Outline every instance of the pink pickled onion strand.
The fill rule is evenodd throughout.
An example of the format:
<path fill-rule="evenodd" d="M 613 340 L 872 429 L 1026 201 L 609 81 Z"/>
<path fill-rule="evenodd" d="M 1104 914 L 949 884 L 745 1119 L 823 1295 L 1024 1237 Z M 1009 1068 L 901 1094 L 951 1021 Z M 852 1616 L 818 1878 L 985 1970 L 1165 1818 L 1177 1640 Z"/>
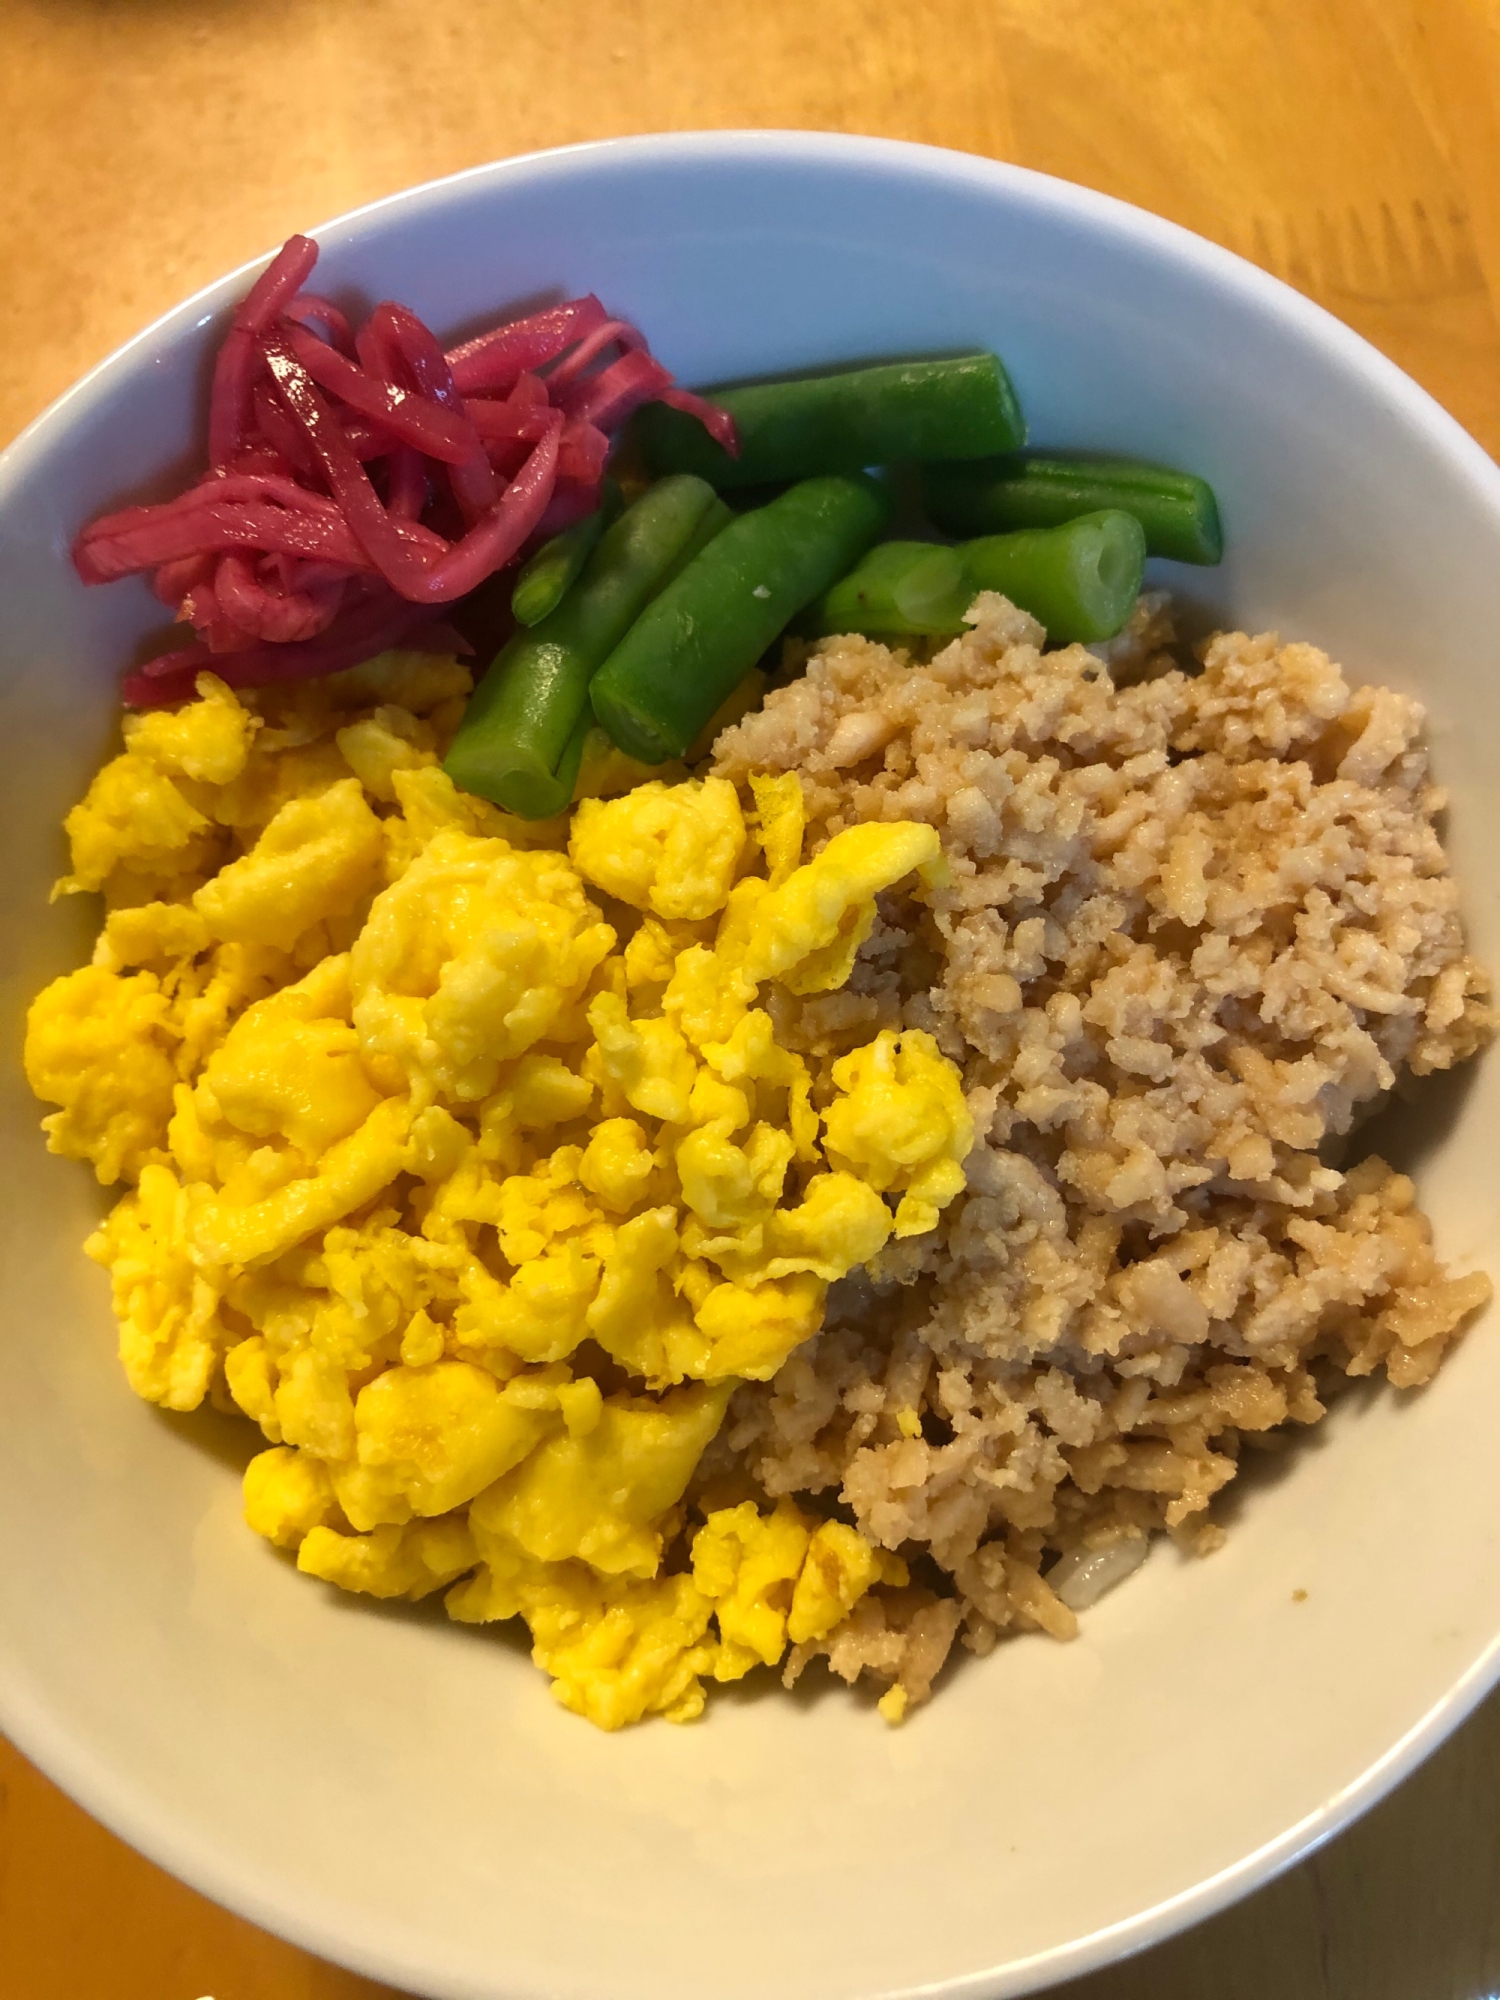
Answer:
<path fill-rule="evenodd" d="M 734 418 L 727 410 L 691 391 L 680 388 L 674 384 L 658 393 L 653 399 L 697 419 L 721 447 L 733 457 L 739 457 L 740 441 Z"/>
<path fill-rule="evenodd" d="M 211 386 L 208 426 L 208 453 L 211 466 L 223 466 L 235 455 L 248 424 L 250 396 L 257 359 L 253 336 L 238 326 L 231 327 L 216 356 Z"/>
<path fill-rule="evenodd" d="M 425 627 L 433 625 L 440 615 L 435 609 L 384 595 L 349 614 L 317 639 L 306 643 L 254 646 L 239 654 L 213 654 L 200 643 L 154 659 L 127 677 L 122 692 L 126 704 L 138 707 L 171 705 L 193 697 L 197 675 L 208 669 L 234 688 L 319 677 L 346 669 L 394 646 L 412 644 Z"/>
<path fill-rule="evenodd" d="M 446 409 L 462 415 L 463 402 L 455 388 L 445 354 L 435 336 L 413 311 L 395 301 L 382 301 L 372 311 L 366 324 L 376 349 L 382 358 L 403 365 L 420 393 Z"/>
<path fill-rule="evenodd" d="M 229 621 L 221 618 L 210 620 L 205 618 L 197 627 L 201 640 L 215 657 L 241 655 L 254 649 L 257 643 Z"/>
<path fill-rule="evenodd" d="M 244 444 L 229 462 L 226 469 L 235 473 L 280 477 L 296 482 L 296 468 L 278 451 L 267 442 Z"/>
<path fill-rule="evenodd" d="M 728 414 L 677 386 L 631 322 L 613 319 L 592 293 L 498 328 L 445 354 L 432 332 L 408 308 L 386 301 L 357 330 L 331 301 L 301 289 L 318 259 L 314 242 L 293 236 L 238 306 L 216 360 L 210 410 L 210 469 L 195 485 L 164 504 L 118 510 L 83 529 L 74 548 L 75 566 L 88 584 L 150 570 L 154 592 L 197 628 L 197 645 L 146 663 L 129 682 L 152 702 L 185 699 L 202 664 L 217 665 L 239 685 L 331 671 L 431 626 L 437 606 L 462 596 L 540 540 L 598 507 L 612 431 L 642 402 L 658 398 L 697 418 L 731 452 L 739 443 Z"/>
<path fill-rule="evenodd" d="M 304 427 L 353 534 L 392 587 L 419 603 L 449 602 L 464 593 L 505 562 L 526 539 L 545 508 L 554 481 L 562 418 L 557 416 L 549 435 L 535 445 L 525 465 L 493 509 L 459 542 L 435 559 L 417 553 L 398 533 L 358 460 L 348 450 L 337 422 L 287 343 L 275 334 L 263 341 L 263 351 L 291 416 Z"/>
<path fill-rule="evenodd" d="M 632 323 L 612 318 L 590 333 L 549 371 L 547 382 L 549 392 L 555 394 L 556 390 L 576 378 L 610 345 L 619 345 L 624 352 L 646 348 L 647 344 L 644 337 Z"/>
<path fill-rule="evenodd" d="M 357 418 L 344 423 L 345 438 L 354 455 L 363 462 L 386 455 L 399 448 L 398 441 L 378 425 Z"/>
<path fill-rule="evenodd" d="M 253 634 L 248 632 L 232 619 L 222 614 L 215 585 L 213 596 L 209 597 L 203 585 L 190 595 L 196 615 L 192 622 L 200 640 L 215 656 L 241 654 L 262 642 Z"/>
<path fill-rule="evenodd" d="M 504 392 L 512 386 L 518 375 L 546 364 L 611 317 L 596 296 L 589 294 L 495 329 L 449 351 L 446 356 L 456 388 L 463 394 Z"/>
<path fill-rule="evenodd" d="M 300 293 L 284 307 L 283 316 L 301 325 L 321 324 L 326 330 L 330 343 L 342 353 L 352 357 L 355 351 L 353 331 L 345 314 L 325 297 L 309 293 Z"/>
<path fill-rule="evenodd" d="M 233 659 L 213 655 L 198 644 L 152 660 L 124 682 L 123 697 L 129 705 L 147 707 L 173 704 L 193 697 L 197 676 L 207 669 L 234 687 L 252 687 L 319 677 L 358 666 L 391 647 L 465 657 L 473 655 L 473 645 L 449 623 L 426 607 L 414 607 L 395 599 L 400 611 L 392 611 L 389 597 L 379 600 L 383 618 L 373 622 L 351 613 L 322 638 L 299 646 L 252 647 Z"/>
<path fill-rule="evenodd" d="M 551 405 L 547 386 L 538 375 L 529 370 L 523 372 L 516 380 L 504 401 L 508 406 L 518 409 L 545 409 Z"/>
<path fill-rule="evenodd" d="M 526 461 L 489 513 L 439 562 L 424 581 L 426 602 L 449 602 L 468 593 L 514 557 L 533 532 L 545 510 L 555 484 L 562 423 L 560 414 L 547 434 L 533 448 Z"/>
<path fill-rule="evenodd" d="M 610 439 L 603 431 L 588 423 L 570 419 L 564 424 L 559 451 L 558 476 L 587 485 L 597 485 L 602 481 L 610 448 Z"/>
<path fill-rule="evenodd" d="M 362 571 L 374 566 L 347 525 L 259 503 L 212 503 L 187 514 L 96 540 L 75 551 L 75 566 L 85 582 L 111 581 L 168 562 L 207 551 L 221 552 L 236 547 L 336 561 Z"/>
<path fill-rule="evenodd" d="M 500 441 L 487 447 L 487 454 L 498 478 L 507 484 L 517 475 L 526 461 L 531 445 L 518 441 L 508 443 Z"/>
<path fill-rule="evenodd" d="M 261 439 L 303 478 L 316 477 L 317 463 L 301 433 L 288 417 L 267 382 L 257 380 L 251 393 L 251 406 L 256 427 Z"/>
<path fill-rule="evenodd" d="M 417 520 L 428 501 L 429 489 L 428 477 L 421 455 L 412 448 L 403 446 L 390 453 L 388 464 L 387 510 L 394 518 Z"/>
<path fill-rule="evenodd" d="M 468 426 L 428 400 L 386 379 L 380 379 L 300 327 L 292 327 L 286 336 L 292 349 L 315 383 L 335 394 L 354 411 L 385 429 L 391 436 L 447 463 L 462 463 L 473 448 Z"/>
<path fill-rule="evenodd" d="M 449 481 L 466 526 L 472 526 L 497 503 L 501 492 L 493 469 L 457 391 L 440 343 L 420 319 L 406 307 L 389 301 L 376 305 L 367 322 L 371 343 L 386 364 L 385 372 L 393 378 L 406 371 L 420 395 L 463 428 L 464 454 L 450 462 Z"/>
<path fill-rule="evenodd" d="M 634 410 L 673 384 L 670 372 L 646 352 L 634 351 L 622 356 L 599 373 L 570 383 L 560 392 L 557 401 L 571 419 L 592 423 L 603 430 L 616 427 Z"/>
<path fill-rule="evenodd" d="M 213 585 L 222 614 L 250 638 L 270 643 L 290 643 L 311 640 L 327 629 L 338 613 L 343 598 L 342 584 L 314 592 L 273 590 L 256 574 L 253 564 L 243 553 L 232 551 L 220 558 Z"/>
<path fill-rule="evenodd" d="M 206 632 L 219 621 L 220 615 L 212 572 L 196 580 L 184 591 L 181 603 L 182 615 L 186 616 L 194 626 Z"/>
<path fill-rule="evenodd" d="M 224 465 L 239 448 L 249 422 L 249 395 L 257 365 L 253 338 L 278 317 L 283 307 L 294 298 L 317 261 L 318 247 L 312 240 L 297 234 L 288 239 L 234 312 L 230 328 L 216 358 L 210 396 L 209 425 L 209 457 L 211 465 Z"/>
<path fill-rule="evenodd" d="M 536 442 L 550 426 L 556 414 L 550 404 L 518 409 L 513 402 L 474 400 L 466 404 L 470 420 L 481 440 L 486 444 L 515 441 Z"/>
<path fill-rule="evenodd" d="M 174 560 L 157 568 L 152 579 L 151 589 L 158 600 L 174 609 L 180 605 L 186 593 L 196 585 L 207 582 L 212 573 L 214 558 L 208 552 Z"/>
<path fill-rule="evenodd" d="M 206 506 L 227 502 L 267 500 L 300 514 L 318 517 L 332 524 L 342 525 L 342 516 L 335 502 L 283 476 L 231 472 L 205 474 L 197 483 L 169 501 L 128 507 L 97 518 L 82 530 L 77 541 L 84 546 L 96 539 L 110 539 L 119 533 L 198 511 Z"/>
<path fill-rule="evenodd" d="M 262 334 L 280 317 L 299 292 L 318 260 L 319 250 L 315 241 L 298 233 L 289 238 L 254 283 L 233 315 L 233 325 L 252 334 Z"/>
<path fill-rule="evenodd" d="M 345 519 L 367 557 L 395 589 L 425 576 L 436 558 L 425 564 L 401 543 L 396 524 L 387 513 L 362 466 L 347 445 L 339 421 L 321 396 L 289 344 L 279 334 L 267 337 L 261 346 L 289 416 L 302 428 Z M 361 339 L 361 358 L 367 358 L 366 343 Z"/>
<path fill-rule="evenodd" d="M 231 620 L 222 615 L 214 585 L 201 583 L 188 593 L 185 604 L 190 608 L 199 641 L 215 655 L 244 652 L 258 643 Z"/>
<path fill-rule="evenodd" d="M 352 577 L 347 566 L 300 558 L 279 555 L 266 558 L 266 562 L 273 567 L 279 576 L 282 589 L 289 591 L 299 590 L 314 591 L 330 585 L 347 584 L 366 594 L 380 587 L 367 577 Z"/>
<path fill-rule="evenodd" d="M 551 498 L 530 539 L 530 547 L 535 547 L 595 511 L 601 503 L 602 493 L 599 484 L 582 485 L 559 476 Z"/>

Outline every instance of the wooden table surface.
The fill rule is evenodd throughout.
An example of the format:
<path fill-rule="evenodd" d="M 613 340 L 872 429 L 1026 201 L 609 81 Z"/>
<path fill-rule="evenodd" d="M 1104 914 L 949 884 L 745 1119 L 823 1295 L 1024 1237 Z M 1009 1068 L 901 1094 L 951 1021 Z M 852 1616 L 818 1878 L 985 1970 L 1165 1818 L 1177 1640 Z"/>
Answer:
<path fill-rule="evenodd" d="M 1242 252 L 1324 302 L 1424 382 L 1493 451 L 1500 451 L 1500 0 L 916 0 L 904 9 L 882 0 L 479 0 L 0 0 L 0 442 L 127 335 L 218 272 L 321 219 L 410 183 L 535 147 L 637 131 L 726 126 L 810 127 L 906 137 L 1015 160 L 1124 196 Z M 1140 1959 L 1064 1989 L 1068 2000 L 1479 2000 L 1500 1992 L 1500 1696 L 1399 1792 L 1327 1850 L 1243 1905 Z M 309 1958 L 215 1908 L 130 1853 L 0 1743 L 0 1996 L 13 2000 L 368 2000 L 386 1990 Z"/>

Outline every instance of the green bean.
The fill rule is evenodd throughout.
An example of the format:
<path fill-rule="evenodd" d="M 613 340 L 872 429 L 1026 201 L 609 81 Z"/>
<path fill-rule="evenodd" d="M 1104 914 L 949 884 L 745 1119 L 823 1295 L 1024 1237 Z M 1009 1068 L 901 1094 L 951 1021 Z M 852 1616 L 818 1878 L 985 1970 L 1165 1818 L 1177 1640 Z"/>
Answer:
<path fill-rule="evenodd" d="M 735 519 L 734 512 L 721 498 L 715 497 L 688 541 L 677 555 L 657 589 L 663 589 L 675 579 L 717 535 Z"/>
<path fill-rule="evenodd" d="M 762 509 L 739 516 L 648 606 L 600 669 L 589 690 L 595 715 L 619 748 L 651 765 L 684 755 L 710 717 L 793 617 L 855 563 L 889 519 L 890 498 L 873 480 L 834 476 L 803 481 Z"/>
<path fill-rule="evenodd" d="M 958 552 L 975 590 L 997 590 L 1037 618 L 1055 643 L 1094 642 L 1114 636 L 1123 626 L 1140 592 L 1146 551 L 1145 533 L 1136 517 L 1121 510 L 1102 510 L 1057 526 L 984 537 L 961 544 Z"/>
<path fill-rule="evenodd" d="M 554 787 L 550 808 L 545 814 L 539 813 L 530 816 L 549 818 L 566 810 L 573 802 L 588 737 L 594 726 L 592 712 L 586 702 L 562 755 L 553 781 Z"/>
<path fill-rule="evenodd" d="M 579 574 L 603 532 L 619 514 L 624 503 L 618 487 L 612 482 L 607 484 L 599 507 L 543 544 L 524 565 L 516 579 L 511 599 L 511 610 L 519 623 L 530 628 L 555 609 Z"/>
<path fill-rule="evenodd" d="M 572 589 L 539 625 L 517 632 L 500 652 L 474 692 L 443 766 L 454 783 L 528 818 L 548 818 L 568 802 L 575 774 L 563 768 L 580 728 L 588 725 L 588 686 L 597 668 L 624 636 L 718 503 L 710 487 L 688 474 L 658 482 L 606 529 Z M 560 805 L 557 797 L 565 776 L 568 782 Z"/>
<path fill-rule="evenodd" d="M 646 405 L 636 418 L 637 436 L 648 466 L 655 472 L 694 471 L 721 490 L 837 473 L 900 462 L 971 458 L 1014 450 L 1025 441 L 1025 425 L 1010 379 L 994 354 L 978 353 L 941 359 L 884 364 L 839 373 L 713 390 L 709 396 L 734 417 L 740 436 L 740 455 L 733 457 L 714 441 L 697 419 L 659 403 Z"/>
<path fill-rule="evenodd" d="M 946 533 L 960 536 L 1062 524 L 1083 514 L 1115 508 L 1133 514 L 1145 530 L 1148 554 L 1196 564 L 1217 564 L 1223 553 L 1222 529 L 1214 491 L 1202 478 L 1162 466 L 1129 460 L 1025 454 L 924 468 L 924 487 L 930 519 Z"/>
<path fill-rule="evenodd" d="M 854 632 L 875 636 L 958 634 L 963 628 L 963 614 L 975 594 L 958 551 L 938 544 L 894 541 L 874 546 L 856 568 L 815 601 L 797 621 L 797 630 L 811 637 Z"/>

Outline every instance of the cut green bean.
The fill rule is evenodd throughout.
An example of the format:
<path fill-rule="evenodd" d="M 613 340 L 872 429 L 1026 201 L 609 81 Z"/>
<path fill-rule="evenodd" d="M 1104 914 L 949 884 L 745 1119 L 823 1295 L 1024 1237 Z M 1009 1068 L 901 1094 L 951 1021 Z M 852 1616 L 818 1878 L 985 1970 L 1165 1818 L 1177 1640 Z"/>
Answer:
<path fill-rule="evenodd" d="M 556 609 L 584 567 L 585 562 L 607 527 L 617 518 L 624 503 L 618 487 L 611 482 L 606 486 L 600 507 L 544 543 L 523 566 L 516 580 L 511 599 L 511 610 L 519 623 L 531 628 Z"/>
<path fill-rule="evenodd" d="M 558 793 L 566 776 L 565 806 L 576 774 L 563 768 L 580 726 L 588 727 L 588 686 L 595 672 L 632 625 L 719 502 L 706 482 L 685 474 L 657 483 L 605 530 L 578 579 L 554 611 L 534 627 L 517 632 L 503 648 L 475 690 L 443 766 L 455 784 L 528 818 L 546 818 L 559 810 Z"/>
<path fill-rule="evenodd" d="M 997 356 L 979 353 L 940 359 L 883 364 L 839 373 L 713 390 L 708 395 L 736 419 L 741 449 L 735 458 L 714 441 L 697 419 L 657 402 L 643 407 L 634 422 L 646 464 L 657 474 L 690 470 L 724 490 L 905 462 L 972 458 L 1016 450 L 1025 440 L 1025 425 L 1013 387 Z"/>
<path fill-rule="evenodd" d="M 587 740 L 594 725 L 592 712 L 586 702 L 562 755 L 554 779 L 553 803 L 547 814 L 536 814 L 532 817 L 551 817 L 564 811 L 573 801 Z"/>
<path fill-rule="evenodd" d="M 534 820 L 554 818 L 567 810 L 578 792 L 580 775 L 590 736 L 596 733 L 591 712 L 586 705 L 565 747 L 556 772 L 534 778 L 527 789 L 531 809 L 521 816 Z"/>
<path fill-rule="evenodd" d="M 1097 642 L 1114 636 L 1123 627 L 1140 592 L 1146 553 L 1145 533 L 1135 516 L 1120 510 L 1102 510 L 1059 526 L 984 537 L 961 544 L 958 552 L 975 590 L 996 590 L 1038 619 L 1054 643 Z"/>
<path fill-rule="evenodd" d="M 944 532 L 959 536 L 1059 525 L 1087 513 L 1117 509 L 1133 514 L 1145 531 L 1148 554 L 1196 564 L 1217 564 L 1223 556 L 1223 535 L 1214 491 L 1202 478 L 1163 466 L 1127 460 L 1027 453 L 958 464 L 930 465 L 924 468 L 924 486 L 929 517 Z"/>
<path fill-rule="evenodd" d="M 674 580 L 735 518 L 734 512 L 722 499 L 715 497 L 688 541 L 673 562 L 658 588 L 664 588 Z"/>
<path fill-rule="evenodd" d="M 735 518 L 643 612 L 595 676 L 589 692 L 595 715 L 619 748 L 651 765 L 684 755 L 710 717 L 796 614 L 854 565 L 889 520 L 890 498 L 874 481 L 861 477 L 828 477 L 803 481 L 766 507 Z"/>
<path fill-rule="evenodd" d="M 796 623 L 798 631 L 812 637 L 854 632 L 874 637 L 956 634 L 963 630 L 963 614 L 975 593 L 958 551 L 938 544 L 895 541 L 875 545 L 854 570 L 816 600 Z"/>

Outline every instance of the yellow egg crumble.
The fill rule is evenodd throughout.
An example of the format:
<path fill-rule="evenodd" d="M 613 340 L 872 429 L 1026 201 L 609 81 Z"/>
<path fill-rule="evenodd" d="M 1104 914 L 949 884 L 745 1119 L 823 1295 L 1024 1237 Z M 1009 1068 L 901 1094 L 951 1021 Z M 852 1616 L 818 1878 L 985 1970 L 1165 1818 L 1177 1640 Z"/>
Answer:
<path fill-rule="evenodd" d="M 395 653 L 338 677 L 239 698 L 207 674 L 187 708 L 126 717 L 125 745 L 67 819 L 73 866 L 60 891 L 102 891 L 107 915 L 91 964 L 56 980 L 32 1005 L 25 1058 L 52 1148 L 128 1189 L 86 1248 L 111 1271 L 125 1373 L 139 1396 L 180 1412 L 210 1399 L 255 1421 L 269 1443 L 245 1473 L 246 1519 L 310 1575 L 382 1598 L 439 1592 L 458 1621 L 524 1618 L 559 1701 L 603 1727 L 701 1712 L 705 1680 L 730 1681 L 832 1631 L 875 1583 L 905 1583 L 904 1565 L 839 1520 L 814 1521 L 789 1501 L 719 1508 L 689 1535 L 683 1499 L 739 1381 L 766 1382 L 821 1324 L 827 1287 L 901 1238 L 929 1231 L 961 1187 L 973 1133 L 956 1069 L 926 1033 L 886 1031 L 818 1073 L 776 1042 L 763 988 L 822 993 L 847 981 L 884 889 L 942 871 L 935 829 L 903 821 L 851 827 L 806 861 L 798 776 L 646 782 L 537 826 L 456 791 L 438 764 L 470 685 L 454 660 Z"/>

